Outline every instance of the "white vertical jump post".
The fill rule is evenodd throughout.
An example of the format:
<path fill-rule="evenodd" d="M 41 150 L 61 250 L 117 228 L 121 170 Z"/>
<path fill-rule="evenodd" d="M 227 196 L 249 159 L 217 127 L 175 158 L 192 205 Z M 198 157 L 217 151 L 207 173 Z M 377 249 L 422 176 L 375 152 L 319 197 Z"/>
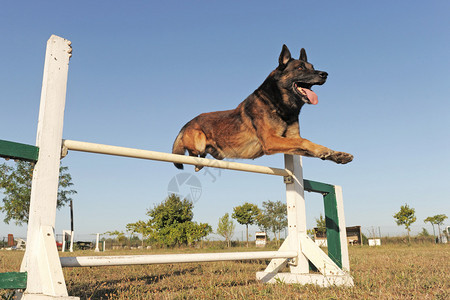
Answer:
<path fill-rule="evenodd" d="M 69 299 L 57 250 L 54 233 L 61 150 L 61 145 L 69 60 L 71 55 L 71 42 L 62 38 L 52 35 L 48 41 L 45 59 L 37 133 L 36 145 L 39 149 L 39 156 L 34 170 L 32 183 L 28 226 L 27 239 L 27 247 L 20 271 L 26 271 L 28 275 L 26 291 L 21 299 L 54 299 L 49 296 L 65 297 Z"/>
<path fill-rule="evenodd" d="M 300 156 L 285 155 L 285 169 L 201 158 L 144 150 L 66 140 L 62 140 L 63 123 L 68 64 L 71 53 L 70 41 L 52 35 L 47 44 L 37 137 L 37 143 L 39 154 L 33 177 L 27 238 L 27 249 L 20 269 L 28 273 L 27 287 L 21 299 L 80 299 L 76 297 L 69 297 L 61 267 L 83 267 L 121 265 L 224 261 L 251 259 L 272 259 L 265 271 L 257 273 L 257 278 L 264 282 L 308 283 L 323 286 L 337 285 L 352 286 L 353 281 L 349 274 L 348 256 L 341 187 L 311 181 L 303 180 L 301 160 Z M 279 176 L 283 176 L 286 184 L 289 235 L 277 251 L 151 255 L 59 257 L 57 252 L 54 234 L 60 158 L 67 154 L 68 150 L 78 151 L 204 166 Z M 304 190 L 322 193 L 324 197 L 329 254 L 328 256 L 306 235 L 306 222 Z M 311 263 L 322 274 L 309 274 Z M 290 273 L 279 273 L 286 266 L 290 267 Z"/>
<path fill-rule="evenodd" d="M 62 232 L 63 240 L 62 244 L 62 248 L 61 252 L 65 252 L 66 248 L 67 248 L 66 237 L 69 237 L 70 239 L 70 244 L 69 251 L 72 252 L 73 252 L 73 245 L 74 235 L 74 231 L 68 230 L 63 230 Z"/>
<path fill-rule="evenodd" d="M 99 239 L 100 233 L 97 233 L 96 236 L 96 243 L 95 250 L 93 251 L 97 252 L 100 252 L 99 245 Z"/>
<path fill-rule="evenodd" d="M 343 206 L 342 190 L 340 186 L 335 186 L 302 179 L 302 161 L 300 156 L 285 155 L 285 167 L 294 174 L 289 177 L 285 177 L 289 235 L 281 246 L 279 250 L 295 249 L 298 255 L 293 259 L 273 259 L 263 272 L 257 272 L 257 278 L 263 282 L 276 283 L 274 282 L 313 284 L 324 287 L 334 285 L 353 286 L 353 280 L 349 274 L 350 268 L 349 264 L 345 220 Z M 328 256 L 307 236 L 304 190 L 323 194 L 324 198 L 328 245 Z M 310 273 L 310 262 L 321 274 Z M 290 273 L 279 273 L 286 265 L 290 265 Z"/>

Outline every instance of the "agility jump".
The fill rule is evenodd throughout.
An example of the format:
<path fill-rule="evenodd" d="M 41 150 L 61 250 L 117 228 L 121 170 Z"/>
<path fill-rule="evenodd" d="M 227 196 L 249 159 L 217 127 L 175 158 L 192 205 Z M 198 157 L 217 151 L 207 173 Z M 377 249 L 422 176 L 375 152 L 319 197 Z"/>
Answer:
<path fill-rule="evenodd" d="M 62 139 L 66 90 L 69 60 L 72 52 L 71 41 L 52 35 L 47 43 L 36 143 L 36 147 L 32 146 L 0 141 L 0 156 L 37 161 L 33 175 L 27 236 L 27 246 L 20 273 L 27 275 L 26 288 L 21 299 L 80 299 L 69 296 L 61 267 L 78 267 L 141 264 L 176 263 L 238 260 L 272 259 L 265 271 L 255 274 L 260 281 L 272 283 L 279 281 L 287 283 L 314 284 L 324 287 L 334 285 L 353 286 L 353 280 L 350 274 L 342 193 L 341 187 L 307 180 L 303 180 L 301 156 L 285 154 L 285 169 L 201 158 L 136 149 L 82 142 Z M 70 151 L 77 151 L 137 158 L 258 173 L 284 177 L 286 192 L 288 224 L 288 235 L 278 251 L 188 254 L 121 256 L 59 257 L 56 246 L 54 232 L 60 159 Z M 325 213 L 327 221 L 328 257 L 307 235 L 304 190 L 324 194 Z M 309 261 L 319 270 L 321 274 L 309 273 Z M 286 266 L 290 267 L 290 273 L 278 273 Z M 27 155 L 21 153 L 23 149 L 28 150 Z"/>

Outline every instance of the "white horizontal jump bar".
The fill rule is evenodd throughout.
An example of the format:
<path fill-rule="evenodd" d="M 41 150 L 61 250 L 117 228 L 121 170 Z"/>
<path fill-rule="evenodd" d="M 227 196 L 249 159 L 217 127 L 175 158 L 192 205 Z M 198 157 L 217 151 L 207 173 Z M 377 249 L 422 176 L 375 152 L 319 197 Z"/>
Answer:
<path fill-rule="evenodd" d="M 177 254 L 153 255 L 139 255 L 117 256 L 89 256 L 67 257 L 60 257 L 62 267 L 82 267 L 105 266 L 136 265 L 155 264 L 187 263 L 196 262 L 232 261 L 237 260 L 268 259 L 283 258 L 292 258 L 297 256 L 297 251 L 259 251 L 257 252 L 241 252 L 219 253 Z"/>
<path fill-rule="evenodd" d="M 92 143 L 69 140 L 63 140 L 63 146 L 69 150 L 95 153 L 112 155 L 145 159 L 177 163 L 194 165 L 212 167 L 216 168 L 236 170 L 249 172 L 267 174 L 281 176 L 293 176 L 292 172 L 286 169 L 282 169 L 263 166 L 240 163 L 210 159 L 174 154 L 145 150 L 107 145 Z"/>

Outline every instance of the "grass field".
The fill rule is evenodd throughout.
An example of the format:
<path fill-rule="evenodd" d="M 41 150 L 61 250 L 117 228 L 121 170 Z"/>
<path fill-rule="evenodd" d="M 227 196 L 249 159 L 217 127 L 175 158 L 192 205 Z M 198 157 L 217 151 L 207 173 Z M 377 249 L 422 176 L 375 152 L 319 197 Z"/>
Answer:
<path fill-rule="evenodd" d="M 113 267 L 69 268 L 64 269 L 69 295 L 78 296 L 82 299 L 443 299 L 450 299 L 450 245 L 388 245 L 380 247 L 354 246 L 349 248 L 351 268 L 351 273 L 354 278 L 355 288 L 320 288 L 313 286 L 290 285 L 281 283 L 273 284 L 263 284 L 255 281 L 255 273 L 264 269 L 268 262 L 262 261 L 220 262 L 212 263 L 193 263 L 187 264 Z M 0 272 L 18 271 L 24 252 L 0 251 Z M 154 251 L 148 250 L 106 251 L 106 255 L 163 253 L 163 250 Z M 185 252 L 204 252 L 208 250 L 178 249 L 164 252 L 176 253 Z M 74 255 L 93 255 L 93 251 L 78 251 Z M 246 251 L 248 248 L 233 248 L 233 251 Z M 7 291 L 1 291 L 0 295 L 5 298 Z"/>

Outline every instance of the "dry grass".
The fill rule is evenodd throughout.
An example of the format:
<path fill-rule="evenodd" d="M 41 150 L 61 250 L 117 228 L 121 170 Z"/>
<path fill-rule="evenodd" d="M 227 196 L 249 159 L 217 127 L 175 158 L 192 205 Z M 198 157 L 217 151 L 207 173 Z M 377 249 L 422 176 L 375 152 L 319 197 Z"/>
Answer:
<path fill-rule="evenodd" d="M 391 245 L 374 248 L 354 246 L 349 248 L 352 273 L 355 283 L 355 288 L 345 288 L 333 287 L 324 289 L 313 286 L 287 285 L 282 283 L 276 284 L 263 284 L 255 281 L 255 272 L 265 269 L 266 262 L 262 261 L 199 263 L 172 265 L 80 268 L 70 268 L 64 269 L 69 294 L 79 296 L 83 299 L 254 299 L 407 299 L 450 299 L 450 245 L 431 245 Z M 0 272 L 18 271 L 23 253 L 0 251 Z M 108 251 L 106 255 L 155 253 L 148 251 L 128 250 L 130 251 Z M 92 252 L 81 251 L 75 255 L 92 255 Z M 200 252 L 200 250 L 187 249 L 191 252 Z"/>

